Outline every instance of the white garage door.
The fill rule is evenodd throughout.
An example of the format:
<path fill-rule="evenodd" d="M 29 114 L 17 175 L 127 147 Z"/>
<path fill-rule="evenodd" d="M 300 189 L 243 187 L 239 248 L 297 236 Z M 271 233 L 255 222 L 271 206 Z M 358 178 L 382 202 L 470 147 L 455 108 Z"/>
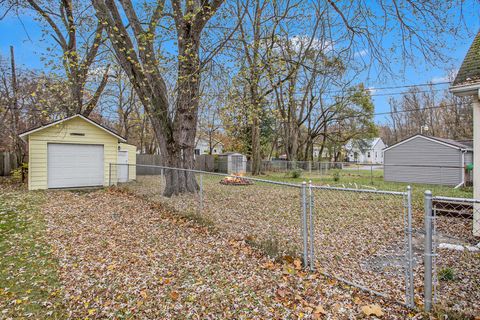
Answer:
<path fill-rule="evenodd" d="M 102 145 L 63 144 L 48 144 L 48 188 L 78 187 L 91 186 L 101 186 L 104 182 L 104 163 L 103 159 L 104 151 Z"/>

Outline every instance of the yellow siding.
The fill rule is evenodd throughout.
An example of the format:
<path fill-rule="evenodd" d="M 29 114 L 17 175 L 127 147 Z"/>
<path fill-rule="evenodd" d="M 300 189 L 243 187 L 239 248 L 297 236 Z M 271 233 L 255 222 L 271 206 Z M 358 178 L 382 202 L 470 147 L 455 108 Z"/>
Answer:
<path fill-rule="evenodd" d="M 109 163 L 117 163 L 118 138 L 112 135 L 90 123 L 78 117 L 77 117 L 58 124 L 30 134 L 28 137 L 29 153 L 29 175 L 28 179 L 29 185 L 29 190 L 43 189 L 47 189 L 47 143 L 67 143 L 104 145 L 104 186 L 109 185 Z M 81 133 L 85 136 L 73 136 L 69 133 Z"/>
<path fill-rule="evenodd" d="M 128 176 L 130 180 L 135 180 L 136 178 L 136 166 L 135 168 L 136 162 L 136 146 L 124 143 L 120 143 L 120 150 L 127 151 L 128 151 L 128 157 L 129 169 Z"/>

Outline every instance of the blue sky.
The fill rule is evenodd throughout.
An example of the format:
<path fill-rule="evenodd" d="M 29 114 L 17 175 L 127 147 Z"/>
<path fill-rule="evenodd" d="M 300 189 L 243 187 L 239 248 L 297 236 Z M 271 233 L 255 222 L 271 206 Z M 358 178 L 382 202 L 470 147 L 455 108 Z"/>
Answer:
<path fill-rule="evenodd" d="M 436 66 L 428 65 L 419 57 L 418 64 L 407 66 L 405 70 L 399 66 L 393 64 L 393 68 L 398 75 L 395 79 L 390 78 L 386 80 L 378 81 L 368 81 L 366 77 L 358 79 L 364 81 L 367 87 L 384 87 L 408 85 L 430 82 L 444 82 L 449 69 L 458 69 L 468 49 L 474 36 L 480 27 L 479 12 L 466 12 L 465 23 L 465 27 L 457 37 L 450 36 L 445 38 L 449 48 L 448 52 L 449 60 L 447 63 L 440 63 Z M 9 46 L 13 45 L 15 49 L 16 60 L 19 68 L 25 67 L 29 68 L 44 69 L 44 64 L 41 60 L 42 54 L 46 53 L 47 43 L 41 41 L 42 37 L 42 33 L 41 28 L 38 22 L 34 20 L 32 16 L 24 15 L 20 18 L 10 15 L 0 21 L 0 55 L 4 58 L 9 57 Z M 393 93 L 401 92 L 407 90 L 404 88 L 400 88 L 389 90 L 378 90 L 372 94 L 377 95 L 381 94 L 384 96 L 374 96 L 375 112 L 384 112 L 389 110 L 388 101 L 391 97 L 399 97 L 399 95 L 386 95 Z M 385 122 L 385 116 L 376 116 L 376 122 Z M 437 88 L 445 88 L 448 86 L 444 85 Z M 375 74 L 370 78 L 377 78 Z"/>

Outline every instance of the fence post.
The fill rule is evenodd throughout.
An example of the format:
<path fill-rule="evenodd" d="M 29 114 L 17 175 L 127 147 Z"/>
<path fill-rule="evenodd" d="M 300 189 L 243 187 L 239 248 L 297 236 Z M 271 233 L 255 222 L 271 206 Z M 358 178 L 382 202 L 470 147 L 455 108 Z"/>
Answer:
<path fill-rule="evenodd" d="M 301 195 L 302 217 L 302 226 L 303 248 L 303 263 L 304 267 L 308 267 L 308 246 L 307 225 L 307 219 L 306 192 L 306 181 L 302 181 L 301 191 Z"/>
<path fill-rule="evenodd" d="M 424 200 L 425 222 L 425 237 L 424 260 L 424 308 L 425 312 L 430 312 L 432 305 L 432 258 L 433 254 L 432 249 L 432 224 L 433 220 L 432 203 L 432 194 L 430 190 L 425 191 Z"/>
<path fill-rule="evenodd" d="M 412 309 L 415 305 L 414 298 L 414 290 L 413 267 L 413 256 L 412 221 L 412 190 L 411 186 L 407 186 L 407 222 L 408 256 L 408 300 L 408 304 Z"/>
<path fill-rule="evenodd" d="M 160 190 L 162 193 L 162 189 L 164 177 L 164 168 L 161 168 L 160 171 Z"/>
<path fill-rule="evenodd" d="M 111 175 L 112 171 L 111 173 L 112 169 L 112 163 L 109 163 L 109 184 L 107 185 L 111 186 Z"/>
<path fill-rule="evenodd" d="M 370 166 L 370 179 L 371 177 L 370 181 L 372 186 L 373 184 L 373 163 L 371 163 Z"/>
<path fill-rule="evenodd" d="M 200 184 L 199 189 L 199 202 L 200 200 L 199 207 L 200 211 L 203 211 L 203 175 L 204 174 L 200 173 L 199 184 Z"/>
<path fill-rule="evenodd" d="M 309 216 L 310 228 L 309 233 L 310 231 L 310 271 L 314 271 L 315 267 L 314 250 L 314 196 L 312 188 L 312 182 L 313 181 L 309 180 Z"/>

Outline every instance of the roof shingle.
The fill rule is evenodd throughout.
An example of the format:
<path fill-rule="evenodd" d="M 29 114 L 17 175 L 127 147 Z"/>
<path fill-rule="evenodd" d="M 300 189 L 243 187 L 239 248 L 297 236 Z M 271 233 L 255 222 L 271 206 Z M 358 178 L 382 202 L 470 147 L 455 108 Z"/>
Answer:
<path fill-rule="evenodd" d="M 470 84 L 480 83 L 480 32 L 478 32 L 468 52 L 467 53 L 461 66 L 453 83 L 453 86 L 458 86 Z"/>

